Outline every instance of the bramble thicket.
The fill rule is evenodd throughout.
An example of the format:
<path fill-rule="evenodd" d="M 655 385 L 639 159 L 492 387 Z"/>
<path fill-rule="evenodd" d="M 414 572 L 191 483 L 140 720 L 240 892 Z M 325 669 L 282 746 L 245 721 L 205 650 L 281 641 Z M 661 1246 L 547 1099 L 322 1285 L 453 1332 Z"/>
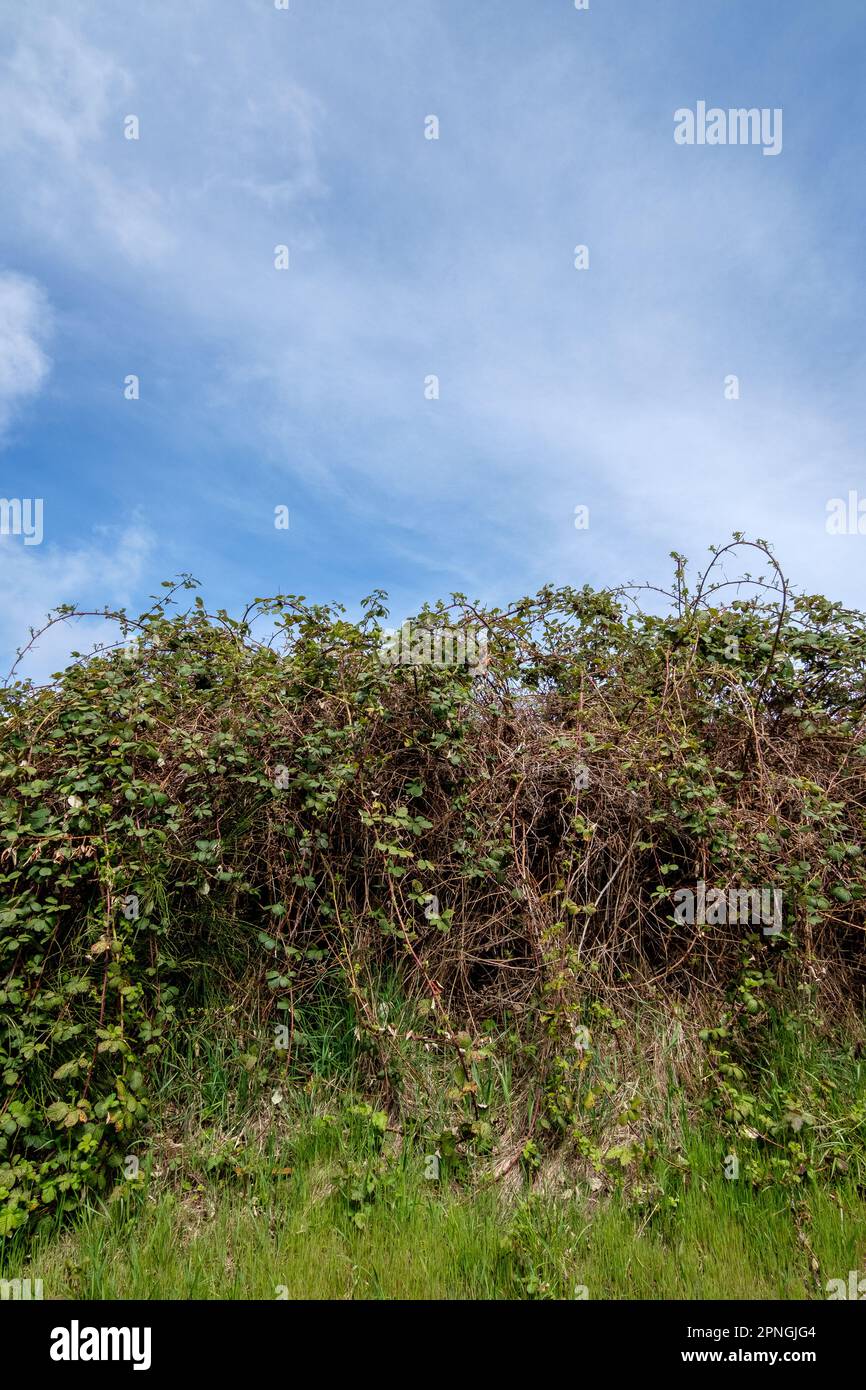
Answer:
<path fill-rule="evenodd" d="M 737 1150 L 747 1181 L 789 1186 L 863 1174 L 864 1092 L 807 1069 L 783 1078 L 768 1062 L 786 1032 L 804 1051 L 823 1037 L 847 1055 L 859 1078 L 864 978 L 866 762 L 866 617 L 834 602 L 791 591 L 766 544 L 735 538 L 694 581 L 678 555 L 671 590 L 550 587 L 503 608 L 481 608 L 460 594 L 415 616 L 416 629 L 488 634 L 485 666 L 386 663 L 380 658 L 386 595 L 366 598 L 358 616 L 288 595 L 256 600 L 241 617 L 209 611 L 186 575 L 139 617 L 105 611 L 111 640 L 40 687 L 13 675 L 3 692 L 0 743 L 0 1231 L 23 1235 L 92 1194 L 118 1191 L 143 1162 L 172 1046 L 194 1019 L 233 1040 L 239 1083 L 302 1091 L 315 1073 L 351 1068 L 353 1114 L 436 1153 L 443 1182 L 516 1173 L 531 1185 L 552 1155 L 606 1184 L 646 1182 L 660 1141 L 650 1105 L 620 1084 L 641 1041 L 641 1010 L 654 1007 L 684 1039 L 683 1109 Z M 782 927 L 676 920 L 674 893 L 701 883 L 719 891 L 771 888 L 781 894 Z M 387 1160 L 383 1146 L 350 1195 L 358 1212 L 373 1198 Z M 316 1039 L 341 1018 L 345 1050 L 327 1062 Z M 505 1123 L 496 1099 L 504 1075 L 522 1102 Z M 727 578 L 726 566 L 745 552 L 767 573 Z M 74 626 L 78 610 L 68 606 L 51 618 Z"/>

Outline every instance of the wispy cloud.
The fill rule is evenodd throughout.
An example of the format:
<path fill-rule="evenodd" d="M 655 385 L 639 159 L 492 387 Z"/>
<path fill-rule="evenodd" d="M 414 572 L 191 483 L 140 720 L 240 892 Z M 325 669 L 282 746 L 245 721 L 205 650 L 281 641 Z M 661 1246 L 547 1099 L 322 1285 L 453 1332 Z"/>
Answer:
<path fill-rule="evenodd" d="M 40 390 L 50 371 L 50 359 L 45 351 L 51 329 L 51 313 L 46 295 L 39 285 L 27 277 L 8 272 L 0 274 L 0 442 L 13 416 L 20 406 Z"/>
<path fill-rule="evenodd" d="M 147 563 L 192 569 L 224 598 L 279 587 L 348 599 L 381 584 L 405 601 L 451 586 L 495 596 L 549 579 L 609 582 L 655 570 L 671 547 L 697 553 L 735 528 L 768 536 L 801 583 L 863 601 L 863 567 L 855 545 L 823 532 L 825 500 L 862 483 L 862 274 L 849 230 L 860 194 L 834 170 L 850 170 L 860 142 L 851 121 L 832 124 L 832 165 L 809 127 L 845 105 L 825 70 L 835 18 L 826 16 L 820 46 L 804 45 L 802 16 L 782 35 L 719 16 L 700 29 L 670 0 L 625 18 L 600 8 L 589 21 L 566 6 L 497 5 L 494 17 L 454 0 L 430 7 L 320 0 L 277 13 L 269 4 L 166 3 L 113 11 L 74 1 L 15 15 L 1 91 L 12 114 L 0 137 L 10 182 L 32 189 L 7 224 L 8 263 L 30 268 L 58 308 L 57 381 L 76 434 L 46 485 L 88 513 L 116 528 L 136 513 L 160 538 Z M 673 142 L 674 110 L 705 96 L 723 106 L 785 107 L 785 152 L 768 161 L 748 149 L 684 149 Z M 277 548 L 268 522 L 276 502 L 292 507 L 292 529 Z M 119 384 L 129 370 L 141 373 L 142 400 L 125 408 Z M 574 532 L 575 504 L 591 506 L 590 531 Z M 291 247 L 291 271 L 274 270 L 274 245 Z M 124 140 L 123 118 L 139 115 L 141 140 Z M 441 117 L 441 139 L 424 140 L 425 115 Z M 590 246 L 590 270 L 573 268 L 575 244 Z M 424 400 L 423 380 L 439 375 L 440 400 Z M 740 400 L 724 400 L 727 374 L 740 377 Z M 840 14 L 837 42 L 849 42 L 849 19 Z"/>
<path fill-rule="evenodd" d="M 10 537 L 0 537 L 0 647 L 12 654 L 27 644 L 29 631 L 41 629 L 49 613 L 62 604 L 72 604 L 82 610 L 133 606 L 147 575 L 149 561 L 154 549 L 154 537 L 144 526 L 133 523 L 120 529 L 101 527 L 78 544 L 68 548 L 49 544 L 28 549 Z M 81 618 L 52 627 L 31 647 L 16 674 L 42 681 L 64 664 L 71 650 L 87 651 L 94 643 L 110 641 L 115 630 L 102 618 Z M 11 655 L 2 673 L 12 664 Z"/>

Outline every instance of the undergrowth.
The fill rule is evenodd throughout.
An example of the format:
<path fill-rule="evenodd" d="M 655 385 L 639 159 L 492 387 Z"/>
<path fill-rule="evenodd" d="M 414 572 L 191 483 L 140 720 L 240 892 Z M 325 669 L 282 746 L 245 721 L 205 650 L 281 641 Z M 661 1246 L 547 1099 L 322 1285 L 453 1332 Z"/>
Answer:
<path fill-rule="evenodd" d="M 11 677 L 0 699 L 0 1229 L 20 1248 L 95 1202 L 123 1212 L 168 1163 L 167 1134 L 185 1171 L 191 1114 L 207 1151 L 202 1185 L 258 1171 L 280 1106 L 343 1134 L 343 1171 L 329 1181 L 359 1239 L 399 1189 L 400 1155 L 414 1155 L 412 1191 L 438 1186 L 441 1221 L 462 1220 L 461 1192 L 561 1214 L 557 1191 L 656 1233 L 694 1196 L 689 1136 L 699 1132 L 713 1160 L 702 1172 L 718 1203 L 783 1203 L 802 1253 L 807 1210 L 835 1211 L 864 1187 L 863 1001 L 866 618 L 824 598 L 793 594 L 763 541 L 752 544 L 769 576 L 725 576 L 738 537 L 692 585 L 679 555 L 670 592 L 548 588 L 505 609 L 482 609 L 459 594 L 412 619 L 415 658 L 407 666 L 382 661 L 384 594 L 365 599 L 360 620 L 290 595 L 257 601 L 240 617 L 208 612 L 186 576 L 141 616 L 105 613 L 122 638 L 76 660 L 45 687 Z M 435 664 L 429 634 L 469 635 L 486 632 L 481 664 Z M 543 1291 L 567 1286 L 528 1253 L 491 1289 Z M 235 1108 L 267 1095 L 255 1137 L 236 1143 Z M 142 1241 L 170 1208 L 141 1201 Z M 71 606 L 50 621 L 76 621 Z"/>

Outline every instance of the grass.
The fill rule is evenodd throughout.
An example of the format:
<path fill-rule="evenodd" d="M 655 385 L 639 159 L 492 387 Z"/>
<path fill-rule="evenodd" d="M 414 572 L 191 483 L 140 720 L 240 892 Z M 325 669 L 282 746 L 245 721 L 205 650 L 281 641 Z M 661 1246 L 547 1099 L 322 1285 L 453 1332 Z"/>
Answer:
<path fill-rule="evenodd" d="M 688 1154 L 688 1175 L 675 1174 L 645 1203 L 618 1191 L 596 1203 L 589 1192 L 571 1190 L 556 1197 L 530 1191 L 526 1183 L 467 1188 L 424 1181 L 422 1155 L 409 1151 L 394 1154 L 381 1173 L 370 1143 L 335 1126 L 312 1124 L 285 1152 L 273 1151 L 250 1164 L 241 1152 L 233 1170 L 225 1166 L 200 1182 L 166 1174 L 109 1203 L 88 1207 L 71 1228 L 42 1232 L 26 1259 L 21 1248 L 9 1249 L 3 1278 L 41 1278 L 45 1298 L 96 1299 L 547 1299 L 796 1299 L 826 1297 L 825 1282 L 866 1266 L 866 1204 L 854 1189 L 755 1190 L 743 1182 L 725 1181 L 711 1146 L 696 1138 Z M 377 1173 L 378 1185 L 367 1202 L 352 1200 L 359 1174 Z"/>
<path fill-rule="evenodd" d="M 46 1299 L 380 1299 L 825 1299 L 827 1282 L 866 1269 L 866 1192 L 863 1185 L 863 1064 L 851 1044 L 790 1014 L 770 1032 L 751 1076 L 756 1116 L 810 1111 L 808 1124 L 771 1143 L 756 1145 L 707 1105 L 696 1024 L 682 1030 L 656 1009 L 645 1009 L 609 1037 L 603 1030 L 579 1083 L 570 1141 L 542 1139 L 519 1159 L 532 1106 L 526 1067 L 492 1034 L 487 1059 L 476 1062 L 479 1101 L 492 1124 L 487 1146 L 470 1138 L 447 1148 L 464 1100 L 449 1098 L 449 1061 L 412 1042 L 412 1011 L 396 996 L 388 1005 L 406 1074 L 413 1079 L 402 1122 L 371 1103 L 352 1012 L 325 1007 L 301 1020 L 298 1061 L 290 1066 L 214 1006 L 201 1009 L 163 1052 L 154 1114 L 145 1140 L 131 1144 L 141 1164 L 139 1177 L 119 1181 L 112 1197 L 87 1196 L 80 1205 L 46 1217 L 29 1247 L 23 1233 L 0 1245 L 0 1279 L 40 1279 Z M 742 1159 L 737 1180 L 725 1178 L 725 1159 L 732 1147 Z M 433 1149 L 442 1154 L 439 1180 L 424 1177 Z"/>

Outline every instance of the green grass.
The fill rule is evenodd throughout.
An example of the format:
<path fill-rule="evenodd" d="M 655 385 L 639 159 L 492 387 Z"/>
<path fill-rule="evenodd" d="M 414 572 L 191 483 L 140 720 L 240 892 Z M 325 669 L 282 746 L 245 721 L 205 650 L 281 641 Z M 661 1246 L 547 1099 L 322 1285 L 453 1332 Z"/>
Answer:
<path fill-rule="evenodd" d="M 756 1121 L 809 1111 L 808 1122 L 758 1143 L 703 1103 L 698 1064 L 704 1050 L 652 1013 L 634 1019 L 612 1047 L 600 1029 L 598 1048 L 580 1081 L 571 1138 L 536 1128 L 537 1147 L 495 1182 L 503 1157 L 518 1157 L 533 1110 L 532 1096 L 507 1047 L 492 1039 L 489 1058 L 477 1063 L 478 1097 L 494 1137 L 477 1140 L 453 1064 L 412 1044 L 411 1019 L 397 999 L 391 1010 L 401 1064 L 412 1083 L 401 1122 L 365 1101 L 361 1052 L 351 1013 L 325 1008 L 303 1019 L 293 1066 L 261 1049 L 260 1034 L 232 1032 L 231 1022 L 203 1009 L 162 1057 L 153 1115 L 147 1134 L 129 1144 L 142 1163 L 139 1179 L 118 1181 L 113 1200 L 89 1194 L 79 1204 L 47 1215 L 29 1246 L 23 1232 L 0 1244 L 0 1277 L 41 1279 L 44 1297 L 80 1299 L 575 1299 L 689 1299 L 797 1299 L 826 1297 L 826 1282 L 866 1268 L 862 1063 L 856 1048 L 789 1018 L 751 1068 Z M 425 1179 L 426 1155 L 438 1147 L 443 1155 L 440 1181 Z M 733 1149 L 740 1157 L 740 1177 L 725 1179 L 725 1156 Z M 471 1134 L 450 1151 L 446 1139 L 454 1133 Z"/>
<path fill-rule="evenodd" d="M 9 1247 L 3 1277 L 41 1278 L 45 1298 L 106 1299 L 274 1299 L 282 1295 L 294 1299 L 574 1299 L 584 1285 L 589 1299 L 795 1299 L 825 1297 L 825 1282 L 866 1266 L 866 1204 L 854 1189 L 758 1190 L 723 1178 L 710 1151 L 697 1141 L 689 1154 L 690 1175 L 673 1174 L 645 1201 L 630 1200 L 619 1191 L 594 1204 L 588 1191 L 553 1197 L 531 1192 L 525 1182 L 470 1189 L 424 1182 L 422 1154 L 393 1153 L 380 1174 L 372 1146 L 361 1137 L 347 1143 L 344 1130 L 313 1125 L 285 1152 L 238 1162 L 201 1181 L 155 1178 L 116 1201 L 84 1210 L 71 1228 L 42 1232 L 26 1258 L 22 1248 Z M 377 1174 L 379 1185 L 370 1202 L 352 1203 L 353 1184 L 365 1171 Z"/>

